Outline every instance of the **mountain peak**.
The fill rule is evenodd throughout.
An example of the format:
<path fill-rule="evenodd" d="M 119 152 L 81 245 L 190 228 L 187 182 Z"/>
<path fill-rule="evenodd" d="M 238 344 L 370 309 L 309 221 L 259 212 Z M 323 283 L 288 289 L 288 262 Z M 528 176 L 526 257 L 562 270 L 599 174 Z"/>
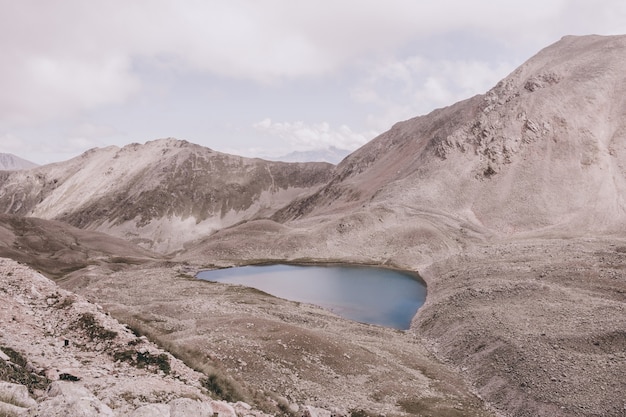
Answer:
<path fill-rule="evenodd" d="M 279 157 L 273 158 L 269 158 L 270 160 L 274 160 L 286 162 L 325 162 L 333 164 L 337 164 L 350 154 L 350 151 L 332 146 L 325 149 L 319 149 L 307 151 L 295 151 Z"/>
<path fill-rule="evenodd" d="M 37 167 L 38 165 L 14 155 L 9 153 L 0 153 L 0 170 L 24 170 Z"/>
<path fill-rule="evenodd" d="M 283 219 L 336 212 L 341 209 L 363 207 L 367 204 L 438 211 L 494 232 L 506 234 L 552 229 L 567 234 L 595 233 L 612 230 L 626 221 L 626 205 L 620 196 L 626 193 L 626 44 L 626 36 L 566 37 L 539 52 L 486 93 L 398 124 L 346 158 L 337 168 L 334 179 L 324 188 L 284 209 L 277 218 Z"/>

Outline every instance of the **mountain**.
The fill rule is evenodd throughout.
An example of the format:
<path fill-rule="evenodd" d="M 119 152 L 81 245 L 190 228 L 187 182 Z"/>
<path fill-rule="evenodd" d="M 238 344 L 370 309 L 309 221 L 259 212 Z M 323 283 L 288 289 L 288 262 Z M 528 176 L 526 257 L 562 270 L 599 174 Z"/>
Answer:
<path fill-rule="evenodd" d="M 91 150 L 69 161 L 43 166 L 30 171 L 0 172 L 0 212 L 17 215 L 59 220 L 82 229 L 101 231 L 120 237 L 154 250 L 167 251 L 181 249 L 184 243 L 224 227 L 259 216 L 268 216 L 304 191 L 325 184 L 333 168 L 332 164 L 322 163 L 293 164 L 252 159 L 224 154 L 190 143 L 173 139 L 163 139 L 149 142 L 144 145 L 132 144 L 123 148 L 113 147 Z"/>
<path fill-rule="evenodd" d="M 626 219 L 626 36 L 568 36 L 539 52 L 486 93 L 397 124 L 340 162 L 326 185 L 296 199 L 267 219 L 255 220 L 221 230 L 189 247 L 177 260 L 190 262 L 211 257 L 220 265 L 246 264 L 260 259 L 281 262 L 326 262 L 371 264 L 420 272 L 428 287 L 427 301 L 414 317 L 411 329 L 435 356 L 458 369 L 458 380 L 469 380 L 478 395 L 502 416 L 623 416 L 626 363 L 622 356 L 626 348 L 625 281 Z"/>
<path fill-rule="evenodd" d="M 216 369 L 233 373 L 256 392 L 278 391 L 283 411 L 294 403 L 374 414 L 550 416 L 619 416 L 624 412 L 626 329 L 626 257 L 626 36 L 569 36 L 545 48 L 484 94 L 399 123 L 335 165 L 320 163 L 292 164 L 237 157 L 173 139 L 92 150 L 73 160 L 25 171 L 0 171 L 0 240 L 0 255 L 26 262 L 55 277 L 67 288 L 101 304 L 112 316 L 143 328 L 145 333 L 213 375 L 208 388 L 214 387 Z M 320 308 L 277 299 L 254 290 L 191 279 L 196 270 L 262 262 L 366 264 L 418 272 L 427 284 L 428 296 L 406 333 L 345 321 Z M 14 318 L 8 319 L 15 334 L 23 332 Z M 35 298 L 38 309 L 54 302 Z M 163 253 L 148 252 L 134 244 Z"/>
<path fill-rule="evenodd" d="M 38 165 L 9 153 L 0 153 L 0 170 L 25 170 L 33 168 L 38 166 Z"/>
<path fill-rule="evenodd" d="M 626 36 L 567 36 L 535 55 L 486 93 L 399 123 L 348 156 L 337 166 L 325 186 L 304 194 L 273 214 L 270 219 L 281 226 L 259 222 L 221 231 L 189 248 L 187 259 L 209 253 L 219 253 L 237 260 L 253 252 L 256 257 L 346 259 L 356 262 L 376 262 L 426 266 L 439 259 L 467 250 L 468 246 L 498 239 L 530 237 L 581 237 L 619 234 L 626 222 L 626 88 Z M 275 244 L 269 249 L 260 243 L 266 238 L 260 230 L 267 230 Z M 249 238 L 243 243 L 238 236 L 249 232 Z"/>
<path fill-rule="evenodd" d="M 334 164 L 337 164 L 343 160 L 346 156 L 350 154 L 350 151 L 332 146 L 326 149 L 306 151 L 295 151 L 280 157 L 268 159 L 273 160 L 288 162 L 326 162 Z"/>
<path fill-rule="evenodd" d="M 361 209 L 365 206 L 400 210 L 435 211 L 497 235 L 512 235 L 531 232 L 575 235 L 611 233 L 626 223 L 626 104 L 626 38 L 622 36 L 608 37 L 593 36 L 579 37 L 568 36 L 541 51 L 486 93 L 419 117 L 399 123 L 352 154 L 339 164 L 331 180 L 326 186 L 280 211 L 274 218 L 281 222 Z"/>

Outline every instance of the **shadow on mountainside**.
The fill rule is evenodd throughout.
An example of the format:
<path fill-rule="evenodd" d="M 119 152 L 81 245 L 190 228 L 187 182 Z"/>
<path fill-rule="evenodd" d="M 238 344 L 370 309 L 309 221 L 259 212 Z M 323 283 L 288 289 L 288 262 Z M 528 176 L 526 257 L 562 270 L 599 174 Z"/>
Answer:
<path fill-rule="evenodd" d="M 70 272 L 100 263 L 119 264 L 117 265 L 144 263 L 155 259 L 155 255 L 126 241 L 101 233 L 87 231 L 78 229 L 61 222 L 7 215 L 0 215 L 0 257 L 10 258 L 30 266 L 53 278 L 58 279 Z"/>

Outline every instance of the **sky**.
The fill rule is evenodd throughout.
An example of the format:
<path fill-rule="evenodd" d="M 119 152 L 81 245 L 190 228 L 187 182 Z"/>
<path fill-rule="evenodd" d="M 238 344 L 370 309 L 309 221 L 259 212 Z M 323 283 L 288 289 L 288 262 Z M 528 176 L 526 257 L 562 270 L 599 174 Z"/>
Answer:
<path fill-rule="evenodd" d="M 42 164 L 70 159 L 93 147 L 120 146 L 168 137 L 183 139 L 226 153 L 271 158 L 297 151 L 321 150 L 331 146 L 352 151 L 399 122 L 487 91 L 532 55 L 565 35 L 626 34 L 626 3 L 622 0 L 473 0 L 319 0 L 315 1 L 273 0 L 93 0 L 0 0 L 0 150 Z"/>

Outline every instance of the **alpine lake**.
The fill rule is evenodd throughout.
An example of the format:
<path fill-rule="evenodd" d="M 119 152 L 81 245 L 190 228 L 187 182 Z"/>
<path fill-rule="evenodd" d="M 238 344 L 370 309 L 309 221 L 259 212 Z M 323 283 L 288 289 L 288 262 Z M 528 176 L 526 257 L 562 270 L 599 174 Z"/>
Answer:
<path fill-rule="evenodd" d="M 412 319 L 426 299 L 426 286 L 419 276 L 413 273 L 375 267 L 334 265 L 324 266 L 311 266 L 275 264 L 274 265 L 248 266 L 202 271 L 197 274 L 197 278 L 209 281 L 252 287 L 277 297 L 289 300 L 317 305 L 350 320 L 404 330 L 409 328 Z"/>

